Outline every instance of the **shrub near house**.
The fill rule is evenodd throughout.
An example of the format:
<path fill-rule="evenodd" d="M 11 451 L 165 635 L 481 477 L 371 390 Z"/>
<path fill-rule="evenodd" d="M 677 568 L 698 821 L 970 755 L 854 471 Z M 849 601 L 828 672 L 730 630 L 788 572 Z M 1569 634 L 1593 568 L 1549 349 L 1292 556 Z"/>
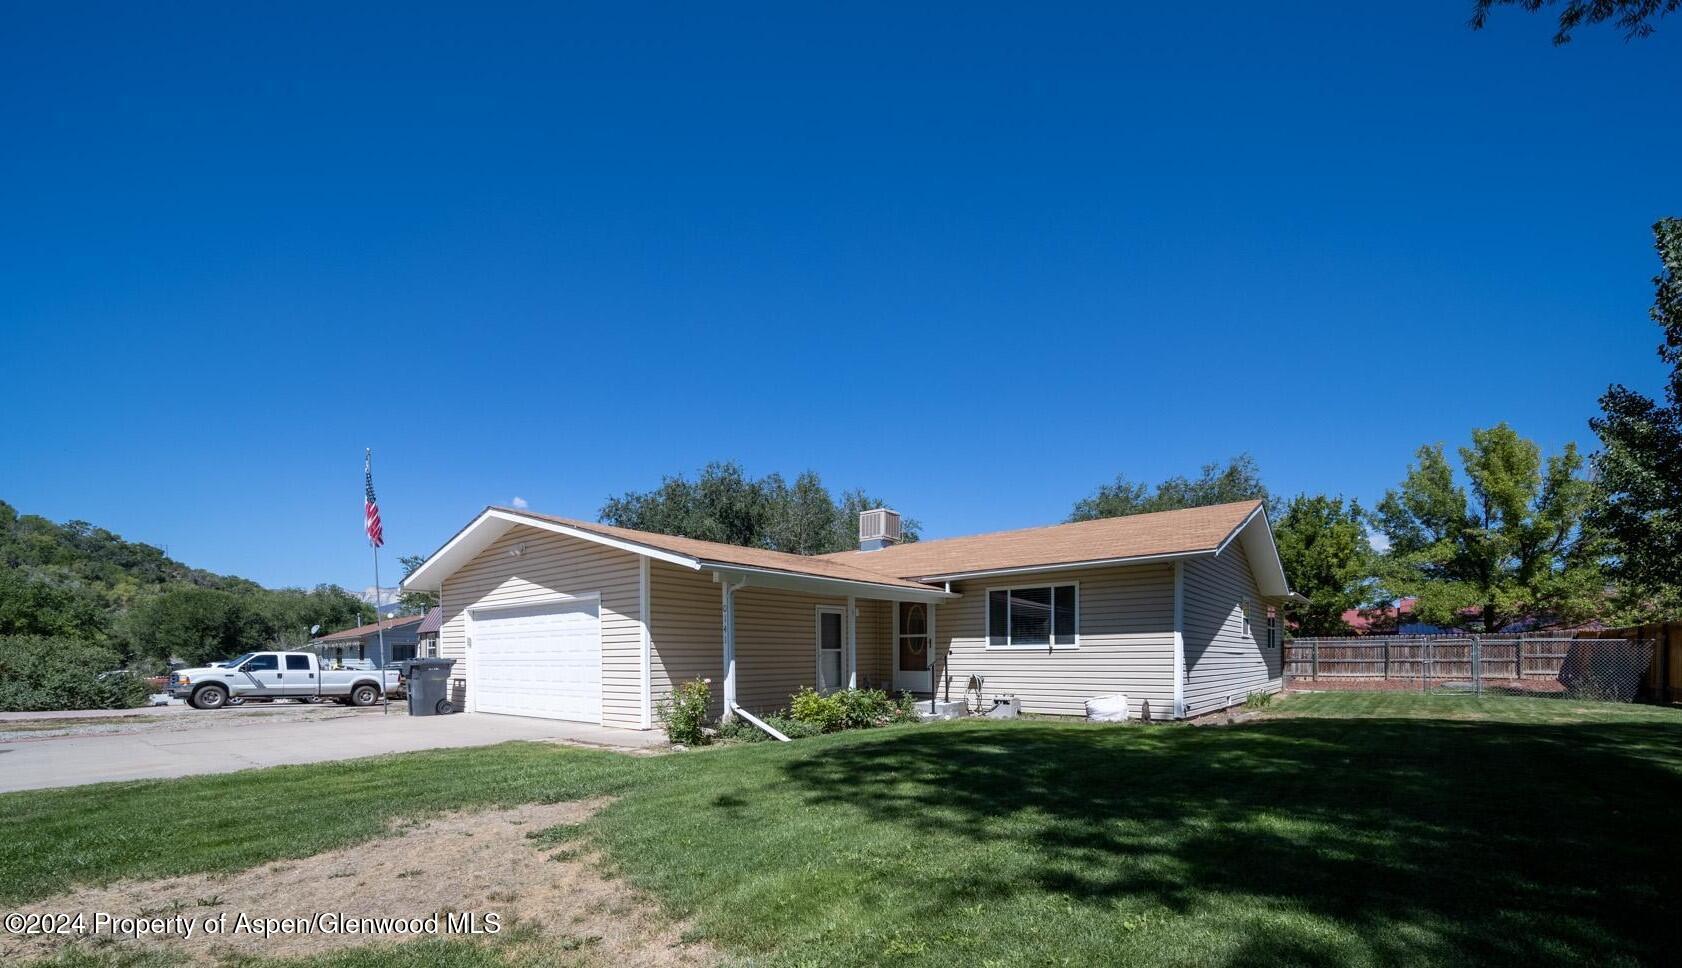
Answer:
<path fill-rule="evenodd" d="M 0 712 L 128 708 L 146 705 L 151 689 L 141 680 L 121 670 L 124 661 L 117 652 L 74 639 L 34 636 L 0 636 Z"/>

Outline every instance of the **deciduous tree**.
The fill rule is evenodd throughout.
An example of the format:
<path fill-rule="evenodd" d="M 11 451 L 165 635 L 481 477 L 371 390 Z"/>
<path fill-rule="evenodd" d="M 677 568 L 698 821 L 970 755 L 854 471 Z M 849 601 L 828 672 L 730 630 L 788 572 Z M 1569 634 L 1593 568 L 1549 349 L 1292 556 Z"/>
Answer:
<path fill-rule="evenodd" d="M 1271 496 L 1261 479 L 1259 467 L 1249 454 L 1241 454 L 1224 464 L 1212 463 L 1204 465 L 1196 478 L 1176 476 L 1163 481 L 1154 488 L 1119 474 L 1113 482 L 1102 485 L 1091 495 L 1076 502 L 1068 519 L 1072 522 L 1259 499 L 1268 502 Z"/>
<path fill-rule="evenodd" d="M 1545 626 L 1577 623 L 1605 611 L 1605 584 L 1595 551 L 1581 525 L 1591 499 L 1591 484 L 1580 475 L 1583 461 L 1573 444 L 1544 462 L 1539 447 L 1504 424 L 1472 432 L 1472 445 L 1458 451 L 1468 485 L 1461 487 L 1441 445 L 1421 447 L 1400 488 L 1385 494 L 1374 519 L 1391 544 L 1381 563 L 1381 578 L 1392 595 L 1417 597 L 1415 615 L 1430 623 L 1498 632 L 1520 624 Z"/>
<path fill-rule="evenodd" d="M 632 491 L 611 499 L 599 510 L 599 519 L 612 525 L 738 545 L 811 555 L 857 548 L 857 512 L 882 505 L 860 490 L 846 492 L 838 503 L 815 472 L 801 473 L 790 487 L 779 473 L 752 480 L 736 462 L 717 462 L 707 465 L 694 482 L 681 475 L 664 477 L 659 487 L 647 492 Z M 902 541 L 916 541 L 919 529 L 915 519 L 902 520 Z"/>
<path fill-rule="evenodd" d="M 1344 612 L 1361 607 L 1373 593 L 1371 586 L 1375 563 L 1365 526 L 1365 515 L 1356 501 L 1330 496 L 1300 494 L 1287 503 L 1275 527 L 1275 539 L 1291 588 L 1309 599 L 1308 605 L 1291 605 L 1286 611 L 1297 635 L 1345 635 L 1352 631 L 1343 618 Z"/>
<path fill-rule="evenodd" d="M 1547 8 L 1559 7 L 1558 26 L 1554 39 L 1556 46 L 1569 43 L 1574 30 L 1585 24 L 1593 25 L 1610 22 L 1623 31 L 1627 40 L 1652 34 L 1659 19 L 1682 8 L 1682 0 L 1562 0 L 1479 0 L 1475 0 L 1474 11 L 1470 22 L 1473 29 L 1483 29 L 1487 24 L 1490 12 L 1496 6 L 1515 6 L 1532 13 Z"/>
<path fill-rule="evenodd" d="M 1605 538 L 1610 567 L 1621 584 L 1621 599 L 1630 619 L 1682 617 L 1682 218 L 1663 219 L 1653 227 L 1662 270 L 1655 278 L 1655 300 L 1650 315 L 1664 333 L 1657 353 L 1671 368 L 1662 403 L 1621 385 L 1612 386 L 1601 399 L 1602 416 L 1590 421 L 1604 448 L 1595 457 L 1597 497 L 1588 516 L 1588 525 Z"/>

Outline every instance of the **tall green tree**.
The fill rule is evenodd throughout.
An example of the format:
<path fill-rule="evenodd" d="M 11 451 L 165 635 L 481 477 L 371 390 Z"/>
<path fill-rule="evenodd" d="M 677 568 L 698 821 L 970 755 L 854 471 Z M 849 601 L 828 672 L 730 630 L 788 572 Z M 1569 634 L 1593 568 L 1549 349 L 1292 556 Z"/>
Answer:
<path fill-rule="evenodd" d="M 1458 450 L 1467 484 L 1460 485 L 1441 445 L 1421 447 L 1400 488 L 1388 492 L 1377 508 L 1375 521 L 1390 543 L 1379 569 L 1388 593 L 1418 598 L 1415 615 L 1432 624 L 1498 632 L 1522 622 L 1549 625 L 1575 624 L 1601 614 L 1606 608 L 1605 581 L 1593 543 L 1581 527 L 1592 496 L 1592 484 L 1581 476 L 1583 460 L 1573 444 L 1544 462 L 1539 447 L 1504 424 L 1472 432 L 1472 445 Z"/>
<path fill-rule="evenodd" d="M 49 637 L 70 637 L 93 643 L 104 643 L 108 638 L 107 604 L 97 592 L 76 581 L 55 582 L 47 579 L 30 577 L 20 569 L 0 569 L 0 635 L 27 635 Z"/>
<path fill-rule="evenodd" d="M 1682 0 L 1566 0 L 1562 3 L 1557 0 L 1475 0 L 1474 11 L 1470 22 L 1473 30 L 1485 28 L 1491 10 L 1498 6 L 1515 6 L 1530 12 L 1560 6 L 1554 43 L 1558 45 L 1569 43 L 1574 30 L 1585 24 L 1593 25 L 1610 22 L 1623 31 L 1627 40 L 1650 35 L 1661 18 L 1682 8 Z"/>
<path fill-rule="evenodd" d="M 223 659 L 261 647 L 276 630 L 250 607 L 246 601 L 233 593 L 214 589 L 180 587 L 171 589 L 148 600 L 131 612 L 128 618 L 131 637 L 139 654 L 158 660 L 178 658 L 192 665 Z"/>
<path fill-rule="evenodd" d="M 1249 454 L 1241 454 L 1224 464 L 1212 463 L 1204 465 L 1196 478 L 1177 476 L 1166 479 L 1154 487 L 1118 475 L 1113 482 L 1101 485 L 1094 493 L 1076 502 L 1068 519 L 1073 522 L 1151 512 L 1207 506 L 1249 500 L 1272 501 L 1256 462 Z"/>
<path fill-rule="evenodd" d="M 1597 497 L 1588 516 L 1588 525 L 1604 537 L 1612 573 L 1619 580 L 1626 617 L 1636 620 L 1682 617 L 1682 219 L 1669 218 L 1654 225 L 1655 245 L 1663 269 L 1654 279 L 1655 299 L 1650 314 L 1664 334 L 1657 354 L 1671 369 L 1661 403 L 1619 384 L 1612 387 L 1601 397 L 1602 416 L 1590 421 L 1604 448 L 1595 457 Z"/>
<path fill-rule="evenodd" d="M 433 592 L 415 592 L 406 590 L 401 592 L 399 597 L 400 611 L 404 614 L 423 614 L 439 604 L 439 596 Z M 399 559 L 405 580 L 427 560 L 425 555 L 401 555 Z"/>
<path fill-rule="evenodd" d="M 814 471 L 803 472 L 791 487 L 779 473 L 753 480 L 735 461 L 709 463 L 693 481 L 681 475 L 663 477 L 659 488 L 644 492 L 631 491 L 608 500 L 599 511 L 599 520 L 613 525 L 718 542 L 809 555 L 857 549 L 857 511 L 884 506 L 860 490 L 846 492 L 838 502 Z M 902 520 L 902 541 L 916 541 L 920 529 L 915 519 Z"/>
<path fill-rule="evenodd" d="M 1291 588 L 1308 598 L 1308 604 L 1287 606 L 1286 614 L 1298 635 L 1345 635 L 1353 631 L 1343 619 L 1344 612 L 1362 607 L 1374 593 L 1371 586 L 1376 564 L 1365 526 L 1365 515 L 1357 502 L 1340 497 L 1300 494 L 1287 503 L 1275 526 L 1275 540 Z"/>

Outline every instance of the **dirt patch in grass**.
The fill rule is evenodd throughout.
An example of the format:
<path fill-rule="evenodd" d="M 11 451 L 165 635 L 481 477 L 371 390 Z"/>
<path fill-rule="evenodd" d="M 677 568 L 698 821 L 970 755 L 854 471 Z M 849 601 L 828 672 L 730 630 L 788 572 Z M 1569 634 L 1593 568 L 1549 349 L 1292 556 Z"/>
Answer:
<path fill-rule="evenodd" d="M 0 965 L 42 956 L 73 943 L 125 950 L 160 950 L 209 965 L 238 956 L 306 956 L 376 943 L 438 937 L 474 940 L 515 939 L 521 951 L 563 952 L 567 964 L 627 966 L 706 965 L 717 960 L 709 946 L 685 940 L 684 929 L 623 883 L 604 878 L 586 844 L 568 835 L 568 828 L 585 820 L 608 801 L 598 799 L 491 811 L 450 813 L 401 827 L 390 838 L 302 859 L 286 860 L 231 874 L 194 875 L 84 889 L 25 906 L 24 913 L 83 915 L 91 925 L 98 912 L 124 917 L 185 920 L 199 926 L 187 937 L 176 920 L 165 934 L 136 939 L 103 932 L 96 938 L 0 936 Z M 438 918 L 437 935 L 426 929 L 347 932 L 319 922 L 261 937 L 256 919 L 307 919 L 326 911 L 342 920 Z M 452 934 L 448 917 L 471 915 L 482 932 L 494 914 L 502 926 L 498 935 L 469 935 L 460 925 Z M 252 920 L 252 933 L 238 933 L 241 914 Z M 226 925 L 216 934 L 202 926 L 213 919 Z"/>

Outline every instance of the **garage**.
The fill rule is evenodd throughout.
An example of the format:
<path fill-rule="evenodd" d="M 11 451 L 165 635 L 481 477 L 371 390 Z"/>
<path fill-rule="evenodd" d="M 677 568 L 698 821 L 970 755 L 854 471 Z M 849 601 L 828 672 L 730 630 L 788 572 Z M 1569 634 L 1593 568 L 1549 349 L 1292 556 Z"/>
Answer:
<path fill-rule="evenodd" d="M 591 596 L 520 607 L 471 610 L 468 630 L 472 705 L 477 712 L 546 718 L 593 723 L 601 723 L 601 632 L 598 596 Z"/>

